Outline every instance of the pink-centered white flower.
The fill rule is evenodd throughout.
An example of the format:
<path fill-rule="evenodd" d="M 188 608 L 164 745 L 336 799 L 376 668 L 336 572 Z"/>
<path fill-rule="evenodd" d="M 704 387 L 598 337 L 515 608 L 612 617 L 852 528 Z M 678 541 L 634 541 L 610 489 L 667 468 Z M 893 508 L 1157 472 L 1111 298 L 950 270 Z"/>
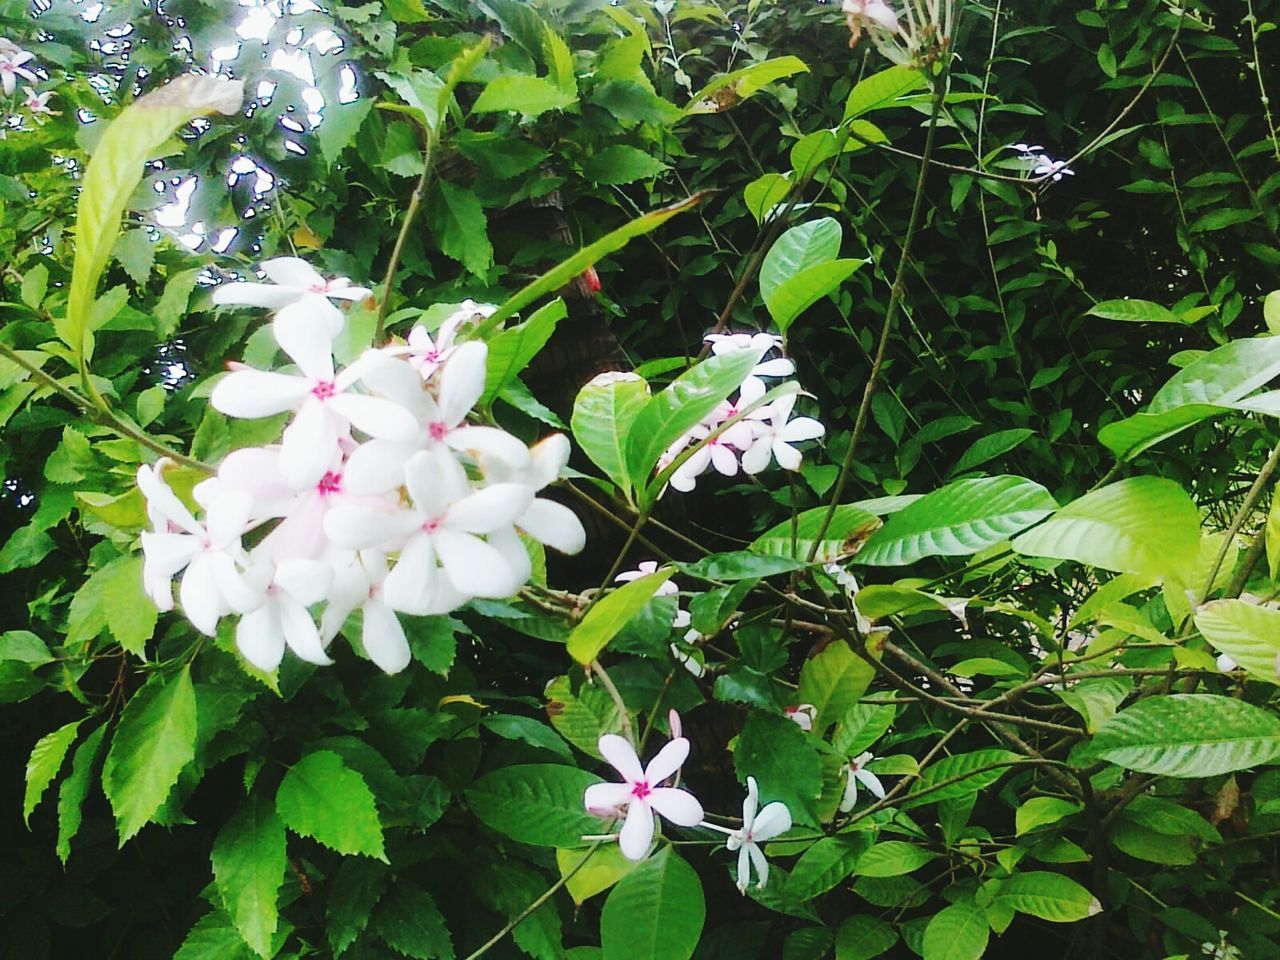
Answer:
<path fill-rule="evenodd" d="M 712 345 L 712 354 L 723 355 L 745 350 L 759 350 L 767 352 L 782 347 L 782 338 L 768 333 L 759 333 L 709 334 L 704 339 Z M 780 377 L 791 376 L 795 371 L 794 362 L 787 357 L 780 356 L 770 359 L 762 359 L 750 372 L 744 382 L 744 386 L 750 384 L 749 390 L 757 391 L 760 396 L 765 392 L 760 377 Z"/>
<path fill-rule="evenodd" d="M 463 468 L 448 449 L 438 447 L 415 454 L 405 466 L 404 480 L 414 508 L 344 504 L 327 512 L 324 527 L 333 543 L 356 550 L 400 548 L 400 558 L 384 582 L 384 596 L 393 608 L 411 613 L 445 612 L 438 608 L 445 602 L 457 606 L 457 597 L 506 597 L 519 588 L 520 579 L 498 551 L 481 536 L 512 525 L 533 500 L 533 492 L 523 484 L 499 483 L 473 491 Z"/>
<path fill-rule="evenodd" d="M 273 320 L 273 332 L 279 345 L 298 367 L 298 375 L 238 367 L 217 383 L 210 400 L 214 408 L 229 416 L 253 419 L 293 411 L 296 416 L 284 432 L 280 452 L 280 469 L 289 483 L 298 490 L 317 484 L 330 467 L 339 451 L 339 441 L 348 436 L 352 426 L 375 438 L 401 441 L 414 437 L 419 427 L 412 414 L 389 400 L 352 391 L 362 372 L 358 363 L 336 374 L 332 353 L 332 335 L 324 319 L 312 313 L 306 302 L 298 302 L 282 308 Z"/>
<path fill-rule="evenodd" d="M 463 325 L 491 316 L 497 309 L 495 305 L 477 303 L 469 299 L 458 305 L 458 309 L 448 316 L 437 328 L 434 339 L 423 325 L 414 326 L 406 339 L 406 346 L 400 349 L 406 353 L 412 366 L 418 370 L 424 380 L 430 379 L 447 358 L 455 345 L 457 333 Z"/>
<path fill-rule="evenodd" d="M 799 726 L 804 732 L 812 732 L 817 713 L 816 708 L 813 704 L 804 703 L 796 705 L 788 705 L 784 710 L 785 715 Z"/>
<path fill-rule="evenodd" d="M 388 574 L 386 555 L 378 551 L 363 551 L 335 570 L 334 581 L 320 625 L 322 641 L 327 645 L 342 628 L 349 615 L 358 609 L 362 612 L 361 644 L 369 658 L 386 673 L 393 674 L 403 670 L 410 662 L 410 649 L 402 626 L 394 610 L 385 599 L 383 587 Z"/>
<path fill-rule="evenodd" d="M 21 78 L 31 83 L 38 83 L 38 76 L 31 70 L 23 65 L 34 61 L 34 55 L 10 43 L 0 50 L 0 86 L 5 96 L 12 96 L 16 89 L 18 79 Z"/>
<path fill-rule="evenodd" d="M 891 6 L 881 0 L 843 0 L 842 8 L 851 36 L 850 46 L 855 46 L 861 36 L 863 29 L 882 30 L 888 33 L 896 33 L 899 29 L 899 22 L 897 14 Z"/>
<path fill-rule="evenodd" d="M 53 115 L 53 111 L 47 106 L 52 95 L 52 90 L 41 93 L 29 86 L 25 86 L 23 105 L 32 115 Z"/>
<path fill-rule="evenodd" d="M 245 659 L 260 670 L 273 671 L 281 664 L 286 646 L 302 660 L 319 665 L 333 663 L 327 655 L 317 626 L 308 608 L 320 602 L 328 595 L 333 577 L 333 568 L 327 563 L 315 560 L 293 559 L 274 563 L 267 561 L 249 571 L 245 578 L 258 592 L 258 602 L 250 609 L 245 609 L 236 629 L 236 644 Z"/>
<path fill-rule="evenodd" d="M 885 799 L 886 792 L 879 778 L 864 766 L 875 758 L 870 752 L 865 752 L 851 760 L 845 767 L 846 777 L 846 785 L 838 810 L 846 813 L 852 811 L 857 801 L 858 784 L 860 784 L 878 799 Z"/>
<path fill-rule="evenodd" d="M 209 502 L 205 524 L 197 521 L 160 475 L 170 462 L 162 459 L 154 467 L 140 466 L 136 481 L 146 500 L 148 513 L 155 530 L 141 533 L 144 556 L 143 578 L 145 591 L 163 612 L 174 609 L 172 578 L 184 570 L 178 594 L 186 617 L 205 635 L 214 635 L 220 618 L 231 610 L 233 601 L 243 601 L 244 593 L 236 563 L 244 558 L 240 541 L 252 506 L 248 497 L 232 491 Z"/>
<path fill-rule="evenodd" d="M 634 748 L 621 736 L 607 733 L 598 740 L 600 754 L 623 778 L 623 783 L 600 783 L 589 786 L 584 793 L 584 805 L 589 812 L 609 816 L 625 808 L 625 819 L 618 835 L 620 850 L 629 860 L 643 860 L 650 850 L 655 830 L 655 815 L 660 815 L 676 825 L 692 827 L 703 821 L 704 813 L 699 801 L 686 790 L 661 785 L 676 773 L 689 754 L 689 741 L 681 736 L 670 740 L 644 768 Z"/>
<path fill-rule="evenodd" d="M 260 268 L 270 282 L 231 282 L 220 285 L 211 293 L 214 304 L 254 306 L 275 310 L 313 298 L 327 305 L 330 300 L 359 301 L 369 296 L 371 291 L 367 288 L 355 286 L 347 277 L 325 278 L 306 261 L 296 257 L 280 257 L 261 262 Z M 325 311 L 326 319 L 332 320 L 332 313 Z M 343 318 L 338 312 L 339 330 Z"/>
<path fill-rule="evenodd" d="M 808 417 L 789 419 L 796 399 L 795 394 L 779 396 L 770 406 L 770 415 L 767 422 L 761 422 L 755 427 L 757 435 L 751 446 L 742 456 L 742 467 L 745 473 L 752 475 L 762 472 L 773 459 L 785 470 L 799 470 L 803 456 L 792 444 L 819 438 L 825 434 L 825 428 L 819 421 Z"/>
<path fill-rule="evenodd" d="M 639 562 L 637 568 L 620 573 L 614 578 L 615 582 L 624 583 L 633 581 L 657 572 L 658 566 L 657 561 L 648 560 Z M 669 578 L 656 589 L 655 596 L 669 596 L 676 595 L 679 591 L 679 587 Z"/>
<path fill-rule="evenodd" d="M 730 832 L 726 845 L 730 851 L 738 850 L 737 877 L 737 888 L 744 893 L 750 883 L 752 866 L 755 870 L 757 889 L 765 887 L 769 877 L 769 866 L 760 844 L 772 839 L 792 828 L 792 820 L 789 810 L 783 803 L 775 801 L 758 810 L 759 798 L 758 786 L 754 777 L 747 777 L 748 792 L 743 804 L 743 823 L 741 829 Z"/>

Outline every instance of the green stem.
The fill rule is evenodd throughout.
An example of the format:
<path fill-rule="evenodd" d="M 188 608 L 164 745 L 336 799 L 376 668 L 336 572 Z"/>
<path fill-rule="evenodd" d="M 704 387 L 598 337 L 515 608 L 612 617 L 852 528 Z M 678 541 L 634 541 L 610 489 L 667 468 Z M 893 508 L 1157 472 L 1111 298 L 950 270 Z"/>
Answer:
<path fill-rule="evenodd" d="M 424 125 L 421 129 L 423 140 L 423 170 L 414 188 L 389 260 L 383 284 L 383 290 L 373 340 L 375 346 L 382 342 L 385 331 L 385 322 L 389 307 L 393 282 L 399 267 L 404 247 L 412 225 L 420 209 L 431 175 L 433 155 L 432 131 Z"/>

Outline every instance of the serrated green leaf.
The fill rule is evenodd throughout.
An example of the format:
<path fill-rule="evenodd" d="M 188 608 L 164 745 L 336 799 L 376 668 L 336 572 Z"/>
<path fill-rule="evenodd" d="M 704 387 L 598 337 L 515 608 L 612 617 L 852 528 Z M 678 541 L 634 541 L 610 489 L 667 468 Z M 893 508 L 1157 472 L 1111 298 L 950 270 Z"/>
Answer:
<path fill-rule="evenodd" d="M 188 665 L 170 680 L 158 675 L 131 696 L 114 733 L 110 750 L 104 763 L 102 778 L 104 790 L 115 814 L 121 844 L 136 834 L 161 807 L 183 769 L 194 758 L 197 730 L 196 699 Z"/>
<path fill-rule="evenodd" d="M 604 960 L 689 960 L 697 946 L 706 916 L 705 902 L 701 883 L 693 869 L 669 847 L 665 847 L 649 858 L 620 881 L 609 894 L 601 913 L 600 934 Z"/>
<path fill-rule="evenodd" d="M 434 226 L 434 234 L 441 251 L 464 266 L 467 270 L 478 277 L 484 277 L 493 264 L 493 250 L 488 234 L 488 222 L 480 203 L 474 192 L 467 188 L 446 182 L 440 182 L 432 194 L 433 201 L 429 207 Z"/>
<path fill-rule="evenodd" d="M 23 805 L 23 820 L 29 825 L 30 816 L 61 768 L 66 755 L 77 734 L 81 721 L 73 721 L 41 737 L 33 747 L 25 768 L 25 787 Z"/>
<path fill-rule="evenodd" d="M 475 102 L 472 108 L 475 113 L 498 112 L 517 112 L 526 120 L 535 118 L 548 111 L 562 109 L 576 102 L 576 96 L 559 88 L 548 79 L 524 74 L 502 74 L 490 81 Z"/>
<path fill-rule="evenodd" d="M 1019 477 L 999 476 L 956 481 L 916 501 L 891 517 L 882 528 L 873 534 L 855 558 L 856 563 L 870 565 L 906 565 L 928 556 L 956 556 L 969 555 L 1000 543 L 1047 516 L 1056 508 L 1056 502 L 1041 485 Z"/>
<path fill-rule="evenodd" d="M 618 709 L 608 694 L 597 686 L 584 685 L 576 696 L 572 692 L 568 677 L 559 677 L 549 683 L 545 691 L 548 715 L 553 727 L 569 742 L 588 755 L 599 758 L 598 739 L 603 733 L 616 732 L 620 724 Z"/>
<path fill-rule="evenodd" d="M 262 958 L 272 957 L 272 943 L 278 924 L 278 892 L 287 867 L 285 827 L 272 806 L 255 794 L 247 799 L 219 832 L 211 851 L 215 885 L 224 907 L 244 941 Z"/>
<path fill-rule="evenodd" d="M 370 923 L 371 929 L 390 947 L 401 955 L 419 960 L 453 960 L 455 955 L 448 927 L 433 898 L 425 890 L 400 878 L 379 905 Z"/>
<path fill-rule="evenodd" d="M 82 822 L 82 807 L 91 786 L 93 769 L 105 737 L 107 726 L 105 722 L 92 732 L 77 748 L 73 756 L 71 770 L 59 786 L 57 807 L 58 815 L 58 834 L 56 844 L 56 853 L 64 866 L 70 855 L 70 846 Z"/>
<path fill-rule="evenodd" d="M 520 842 L 539 846 L 570 847 L 577 845 L 583 835 L 601 832 L 606 825 L 601 819 L 587 813 L 582 805 L 585 789 L 600 779 L 589 772 L 571 766 L 554 764 L 529 764 L 503 767 L 477 780 L 466 792 L 467 805 L 485 825 Z"/>
<path fill-rule="evenodd" d="M 361 854 L 385 861 L 383 833 L 372 793 L 361 775 L 347 766 L 342 757 L 333 751 L 322 750 L 308 754 L 290 768 L 283 778 L 276 795 L 276 811 L 287 827 L 299 835 L 310 837 L 341 854 Z"/>
<path fill-rule="evenodd" d="M 1175 694 L 1142 700 L 1120 712 L 1101 726 L 1090 746 L 1090 755 L 1139 772 L 1182 778 L 1206 778 L 1269 763 L 1280 757 L 1280 717 L 1242 701 L 1212 694 Z"/>
<path fill-rule="evenodd" d="M 663 162 L 645 151 L 631 146 L 615 144 L 591 155 L 583 166 L 583 172 L 588 179 L 596 184 L 611 185 L 624 184 L 653 178 L 662 172 L 666 166 Z"/>

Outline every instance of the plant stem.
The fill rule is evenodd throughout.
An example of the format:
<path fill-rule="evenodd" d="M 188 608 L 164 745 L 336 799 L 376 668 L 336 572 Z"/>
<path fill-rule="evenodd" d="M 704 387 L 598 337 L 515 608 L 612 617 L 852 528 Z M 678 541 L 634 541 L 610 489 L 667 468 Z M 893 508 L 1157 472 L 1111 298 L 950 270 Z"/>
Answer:
<path fill-rule="evenodd" d="M 934 150 L 939 115 L 945 94 L 945 75 L 936 79 L 931 115 L 910 215 L 901 250 L 901 254 L 870 372 L 858 410 L 849 443 L 826 513 L 810 548 L 807 558 L 808 563 L 813 562 L 822 541 L 833 519 L 852 467 L 859 440 L 866 426 L 871 401 L 882 369 L 888 341 L 901 303 L 913 240 L 919 224 L 930 160 Z"/>
<path fill-rule="evenodd" d="M 623 734 L 630 744 L 638 751 L 639 745 L 636 739 L 634 729 L 631 723 L 628 709 L 620 693 L 605 669 L 597 659 L 590 664 L 590 669 L 599 679 L 619 711 Z"/>
<path fill-rule="evenodd" d="M 580 870 L 584 867 L 604 841 L 598 839 L 589 849 L 581 861 L 547 890 L 532 902 L 479 948 L 467 956 L 464 960 L 477 960 L 496 945 L 517 926 L 539 909 Z"/>
<path fill-rule="evenodd" d="M 1271 478 L 1280 464 L 1280 445 L 1277 444 L 1259 472 L 1227 529 L 1223 543 L 1207 576 L 1204 585 L 1197 595 L 1196 606 L 1203 602 L 1211 591 L 1220 569 L 1228 553 L 1232 548 L 1237 535 L 1261 498 Z"/>
<path fill-rule="evenodd" d="M 389 260 L 383 284 L 383 292 L 379 309 L 373 340 L 375 347 L 382 342 L 385 331 L 385 321 L 389 307 L 393 282 L 397 273 L 405 244 L 411 227 L 422 203 L 432 170 L 433 146 L 431 130 L 423 125 L 421 129 L 423 140 L 423 170 L 414 188 Z"/>

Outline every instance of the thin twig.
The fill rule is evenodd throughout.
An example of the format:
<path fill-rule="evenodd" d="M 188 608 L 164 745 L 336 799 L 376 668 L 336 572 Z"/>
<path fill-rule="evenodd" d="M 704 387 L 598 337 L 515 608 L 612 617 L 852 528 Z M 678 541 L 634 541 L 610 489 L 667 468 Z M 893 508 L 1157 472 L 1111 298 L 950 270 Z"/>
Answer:
<path fill-rule="evenodd" d="M 414 188 L 389 260 L 383 284 L 383 290 L 373 340 L 375 346 L 380 344 L 384 335 L 385 321 L 388 311 L 391 297 L 392 285 L 398 270 L 403 250 L 411 227 L 422 203 L 432 170 L 433 148 L 432 131 L 424 125 L 420 129 L 423 140 L 423 170 Z"/>

